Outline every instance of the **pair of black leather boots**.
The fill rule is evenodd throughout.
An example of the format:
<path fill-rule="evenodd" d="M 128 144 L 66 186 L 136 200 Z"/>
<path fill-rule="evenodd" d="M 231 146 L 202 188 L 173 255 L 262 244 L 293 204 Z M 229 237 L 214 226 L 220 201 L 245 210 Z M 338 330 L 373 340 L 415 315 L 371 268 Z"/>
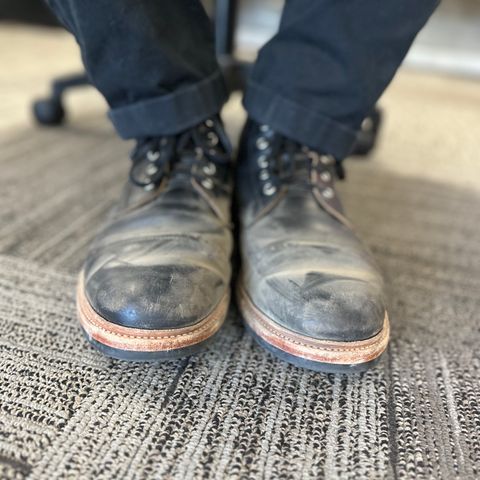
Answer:
<path fill-rule="evenodd" d="M 214 117 L 178 135 L 139 142 L 133 154 L 130 178 L 119 203 L 94 241 L 79 279 L 77 304 L 80 322 L 90 342 L 107 355 L 126 360 L 157 360 L 181 357 L 200 351 L 221 327 L 229 307 L 233 242 L 231 215 L 234 179 L 230 147 L 220 120 Z M 371 256 L 355 235 L 344 215 L 334 187 L 334 178 L 339 165 L 332 157 L 311 150 L 262 125 L 248 121 L 241 139 L 235 178 L 235 210 L 239 223 L 239 246 L 241 254 L 241 271 L 236 282 L 238 303 L 247 328 L 261 345 L 282 359 L 303 367 L 324 371 L 357 371 L 375 363 L 387 346 L 389 331 L 381 276 Z"/>

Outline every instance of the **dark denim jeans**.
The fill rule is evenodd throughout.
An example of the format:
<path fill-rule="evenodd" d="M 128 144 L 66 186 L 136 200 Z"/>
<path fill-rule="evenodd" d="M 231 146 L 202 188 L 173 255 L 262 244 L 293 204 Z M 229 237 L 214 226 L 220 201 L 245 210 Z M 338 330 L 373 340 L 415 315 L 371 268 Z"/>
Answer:
<path fill-rule="evenodd" d="M 353 146 L 358 128 L 391 80 L 416 35 L 436 7 L 438 0 L 286 0 L 279 31 L 260 51 L 244 97 L 244 104 L 250 116 L 260 123 L 267 123 L 280 132 L 304 144 L 340 158 L 345 157 Z M 137 138 L 174 134 L 196 124 L 219 111 L 227 97 L 222 75 L 215 57 L 213 31 L 209 20 L 199 0 L 48 0 L 49 5 L 78 41 L 87 72 L 92 82 L 105 97 L 111 108 L 109 115 L 120 136 L 124 138 Z"/>

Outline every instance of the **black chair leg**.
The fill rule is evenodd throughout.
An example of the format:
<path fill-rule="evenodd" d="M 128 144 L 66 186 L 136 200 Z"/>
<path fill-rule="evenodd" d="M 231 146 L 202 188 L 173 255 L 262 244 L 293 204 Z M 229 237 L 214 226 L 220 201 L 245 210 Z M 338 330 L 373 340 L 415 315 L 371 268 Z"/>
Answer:
<path fill-rule="evenodd" d="M 250 63 L 240 61 L 235 58 L 235 35 L 239 3 L 238 0 L 216 0 L 215 5 L 215 13 L 214 18 L 215 26 L 216 54 L 224 75 L 225 81 L 230 92 L 238 90 L 244 90 L 246 85 L 246 81 L 252 66 Z"/>
<path fill-rule="evenodd" d="M 36 121 L 40 124 L 50 126 L 56 126 L 62 124 L 65 118 L 65 111 L 63 101 L 64 94 L 68 89 L 84 86 L 89 84 L 89 81 L 85 73 L 81 73 L 56 79 L 52 84 L 50 96 L 45 98 L 36 100 L 33 104 L 33 114 Z"/>
<path fill-rule="evenodd" d="M 216 52 L 217 56 L 232 56 L 235 48 L 235 31 L 238 9 L 238 0 L 216 0 L 215 5 L 215 13 L 214 17 L 215 27 L 215 34 Z"/>

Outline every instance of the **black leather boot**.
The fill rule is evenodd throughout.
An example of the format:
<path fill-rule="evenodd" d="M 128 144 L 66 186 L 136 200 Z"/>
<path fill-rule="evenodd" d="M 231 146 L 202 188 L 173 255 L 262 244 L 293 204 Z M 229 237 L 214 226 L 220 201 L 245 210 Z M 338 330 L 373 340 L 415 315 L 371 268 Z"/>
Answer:
<path fill-rule="evenodd" d="M 385 305 L 382 277 L 371 255 L 355 235 L 343 212 L 333 184 L 334 176 L 339 173 L 341 165 L 328 155 L 322 155 L 298 144 L 275 132 L 265 124 L 261 126 L 249 121 L 243 134 L 239 153 L 237 186 L 240 206 L 242 270 L 238 287 L 239 304 L 247 326 L 259 343 L 277 356 L 298 366 L 329 372 L 345 372 L 362 370 L 374 363 L 387 347 L 389 334 L 389 325 Z"/>
<path fill-rule="evenodd" d="M 224 320 L 228 308 L 231 270 L 230 263 L 232 244 L 230 217 L 231 187 L 231 160 L 230 147 L 220 122 L 213 118 L 179 135 L 141 141 L 132 155 L 133 163 L 129 181 L 117 206 L 92 244 L 79 281 L 77 299 L 79 319 L 89 341 L 103 352 L 116 358 L 134 360 L 170 359 L 196 352 L 218 331 Z"/>

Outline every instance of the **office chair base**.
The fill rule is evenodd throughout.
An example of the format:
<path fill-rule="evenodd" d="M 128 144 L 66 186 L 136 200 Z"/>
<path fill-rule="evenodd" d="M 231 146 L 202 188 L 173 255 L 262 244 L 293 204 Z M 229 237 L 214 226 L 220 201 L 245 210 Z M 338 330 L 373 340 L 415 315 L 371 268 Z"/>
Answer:
<path fill-rule="evenodd" d="M 57 126 L 63 123 L 65 118 L 65 112 L 63 100 L 65 94 L 68 90 L 89 85 L 89 81 L 85 73 L 81 73 L 63 77 L 61 77 L 52 82 L 50 96 L 38 100 L 33 103 L 33 115 L 35 119 L 39 124 L 49 126 Z"/>
<path fill-rule="evenodd" d="M 57 126 L 63 123 L 65 116 L 65 111 L 61 102 L 54 98 L 47 98 L 43 99 L 39 99 L 33 103 L 33 111 L 34 117 L 37 122 L 42 125 L 51 126 Z"/>

